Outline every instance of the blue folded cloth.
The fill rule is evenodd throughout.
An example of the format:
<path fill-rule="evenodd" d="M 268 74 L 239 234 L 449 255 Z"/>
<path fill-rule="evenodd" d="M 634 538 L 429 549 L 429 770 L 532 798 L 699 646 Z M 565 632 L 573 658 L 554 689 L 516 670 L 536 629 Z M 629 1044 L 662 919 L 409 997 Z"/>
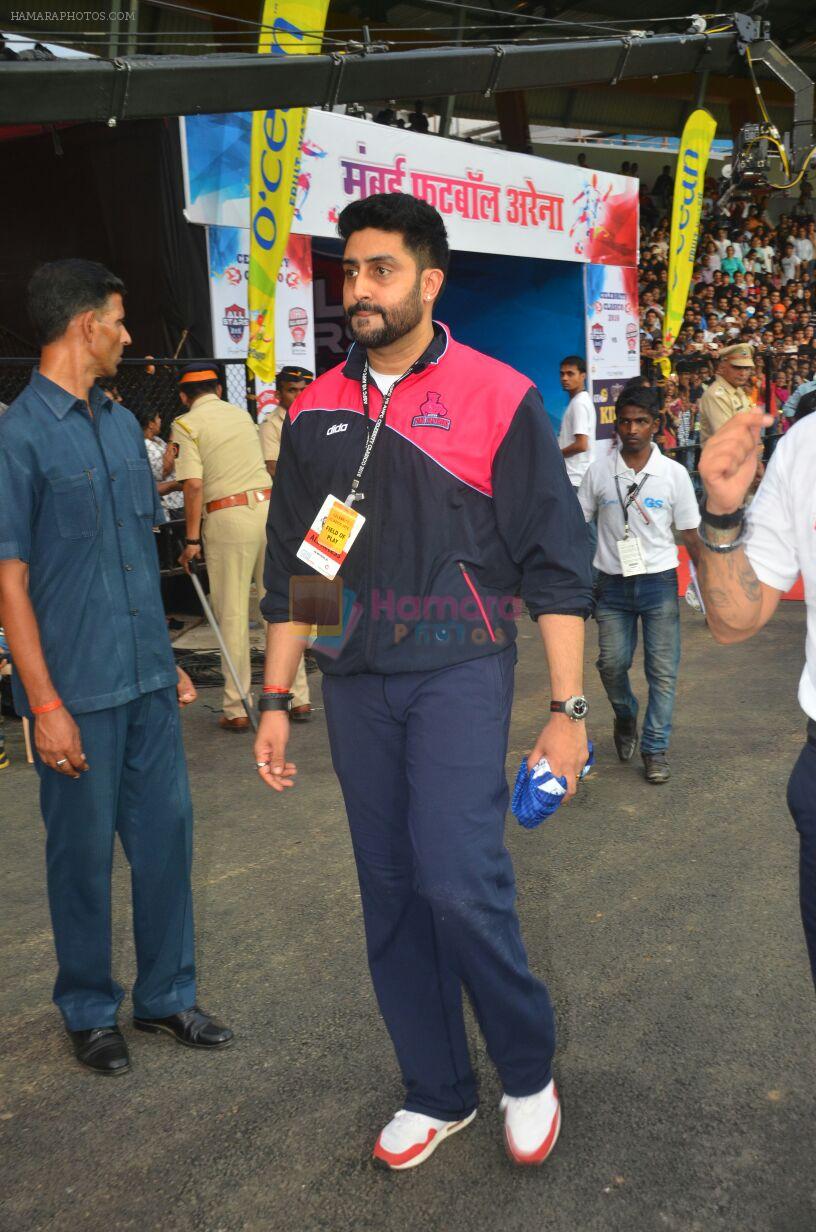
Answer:
<path fill-rule="evenodd" d="M 530 772 L 527 767 L 527 759 L 523 758 L 516 778 L 511 805 L 512 811 L 521 825 L 527 828 L 534 828 L 553 814 L 561 803 L 566 791 L 566 777 L 553 774 L 546 758 L 542 758 Z M 581 780 L 585 777 L 594 763 L 594 744 L 589 740 L 589 755 L 585 766 L 580 775 Z"/>

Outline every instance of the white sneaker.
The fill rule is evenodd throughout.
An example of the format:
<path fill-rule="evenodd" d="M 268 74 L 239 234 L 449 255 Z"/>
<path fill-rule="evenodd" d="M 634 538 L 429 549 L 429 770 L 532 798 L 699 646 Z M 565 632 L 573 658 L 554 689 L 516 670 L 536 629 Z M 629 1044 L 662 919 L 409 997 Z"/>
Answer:
<path fill-rule="evenodd" d="M 524 1165 L 539 1165 L 544 1162 L 554 1148 L 561 1127 L 561 1111 L 559 1098 L 553 1080 L 541 1092 L 525 1097 L 503 1096 L 500 1105 L 505 1114 L 504 1133 L 507 1152 L 514 1162 Z"/>
<path fill-rule="evenodd" d="M 476 1115 L 475 1109 L 464 1119 L 456 1121 L 439 1120 L 423 1114 L 401 1109 L 381 1132 L 374 1149 L 373 1158 L 381 1164 L 396 1171 L 417 1166 L 430 1156 L 444 1138 L 459 1131 L 472 1122 Z"/>

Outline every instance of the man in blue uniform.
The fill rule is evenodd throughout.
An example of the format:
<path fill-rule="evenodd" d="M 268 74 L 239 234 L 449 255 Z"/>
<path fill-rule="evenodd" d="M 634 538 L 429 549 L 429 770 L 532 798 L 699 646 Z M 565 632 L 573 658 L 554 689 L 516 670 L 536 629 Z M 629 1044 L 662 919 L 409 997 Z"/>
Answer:
<path fill-rule="evenodd" d="M 115 1022 L 123 991 L 111 975 L 111 865 L 116 831 L 131 865 L 138 976 L 133 991 L 134 1025 L 145 1032 L 166 1031 L 188 1046 L 211 1048 L 229 1044 L 233 1034 L 197 1008 L 191 895 L 192 813 L 177 708 L 196 698 L 191 682 L 175 665 L 165 626 L 153 529 L 163 516 L 136 418 L 105 396 L 95 381 L 113 376 L 129 337 L 124 322 L 121 281 L 97 263 L 71 258 L 40 267 L 29 285 L 29 310 L 42 347 L 39 369 L 0 421 L 0 616 L 14 661 L 15 704 L 32 722 L 47 841 L 47 880 L 58 965 L 54 994 L 79 1061 L 98 1072 L 119 1075 L 129 1068 L 128 1050 Z"/>

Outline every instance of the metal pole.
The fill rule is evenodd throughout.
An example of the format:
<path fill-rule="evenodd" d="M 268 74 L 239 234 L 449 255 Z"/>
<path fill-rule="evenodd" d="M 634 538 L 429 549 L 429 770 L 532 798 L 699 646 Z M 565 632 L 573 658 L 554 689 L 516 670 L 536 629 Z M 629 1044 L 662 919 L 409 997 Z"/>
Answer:
<path fill-rule="evenodd" d="M 449 136 L 456 98 L 456 95 L 447 95 L 440 116 L 439 135 L 443 137 Z M 457 28 L 455 40 L 455 44 L 461 44 L 464 30 L 467 9 L 464 5 L 459 11 L 457 18 Z"/>
<path fill-rule="evenodd" d="M 258 724 L 255 713 L 249 698 L 242 689 L 237 672 L 225 643 L 219 626 L 195 570 L 195 561 L 192 560 L 189 574 L 208 622 L 217 639 L 222 656 L 240 696 L 247 717 L 254 731 L 258 731 Z"/>

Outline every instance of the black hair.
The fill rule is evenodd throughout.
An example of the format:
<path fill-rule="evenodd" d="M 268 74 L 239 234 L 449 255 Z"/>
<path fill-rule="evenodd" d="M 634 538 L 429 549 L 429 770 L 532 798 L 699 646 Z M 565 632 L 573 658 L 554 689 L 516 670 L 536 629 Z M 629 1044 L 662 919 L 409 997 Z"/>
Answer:
<path fill-rule="evenodd" d="M 447 276 L 450 254 L 445 224 L 437 210 L 426 202 L 410 194 L 402 193 L 384 193 L 373 195 L 363 200 L 350 203 L 341 211 L 337 226 L 339 236 L 344 240 L 359 231 L 369 228 L 401 234 L 405 245 L 416 257 L 420 269 L 439 269 Z"/>
<path fill-rule="evenodd" d="M 653 419 L 658 419 L 660 412 L 657 396 L 653 390 L 638 383 L 641 378 L 635 378 L 630 382 L 626 384 L 617 399 L 615 406 L 615 417 L 618 418 L 625 407 L 632 406 L 644 411 Z"/>
<path fill-rule="evenodd" d="M 560 367 L 568 365 L 576 367 L 580 373 L 585 374 L 586 372 L 586 364 L 583 357 L 576 355 L 567 355 L 560 362 Z"/>
<path fill-rule="evenodd" d="M 143 407 L 136 411 L 132 411 L 142 430 L 143 430 L 157 417 L 161 418 L 161 411 L 150 407 Z"/>
<path fill-rule="evenodd" d="M 110 296 L 115 293 L 125 294 L 124 282 L 99 263 L 79 258 L 69 258 L 43 264 L 35 271 L 28 284 L 27 293 L 28 311 L 39 346 L 48 345 L 63 336 L 73 318 L 79 314 L 92 310 L 97 311 L 105 307 Z"/>

